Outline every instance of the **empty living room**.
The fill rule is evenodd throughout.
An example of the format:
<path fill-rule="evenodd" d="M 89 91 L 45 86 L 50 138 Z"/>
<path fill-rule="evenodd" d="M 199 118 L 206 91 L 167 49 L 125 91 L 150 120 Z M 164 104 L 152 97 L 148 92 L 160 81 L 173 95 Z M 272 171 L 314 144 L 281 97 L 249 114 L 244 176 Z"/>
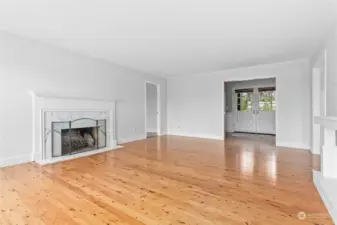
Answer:
<path fill-rule="evenodd" d="M 0 225 L 261 225 L 332 225 L 337 223 L 337 0 L 108 0 L 0 0 Z"/>

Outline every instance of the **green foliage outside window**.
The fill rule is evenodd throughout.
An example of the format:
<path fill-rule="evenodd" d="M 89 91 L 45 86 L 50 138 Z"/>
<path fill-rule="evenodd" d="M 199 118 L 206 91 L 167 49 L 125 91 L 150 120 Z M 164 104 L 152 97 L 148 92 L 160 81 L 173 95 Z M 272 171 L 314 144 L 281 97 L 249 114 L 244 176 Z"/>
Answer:
<path fill-rule="evenodd" d="M 272 90 L 267 90 L 269 91 L 259 91 L 258 109 L 261 111 L 275 111 L 276 109 L 276 92 Z M 240 111 L 244 111 L 248 112 L 252 110 L 253 100 L 253 92 L 239 92 L 241 93 L 237 93 L 237 110 Z"/>
<path fill-rule="evenodd" d="M 251 111 L 252 107 L 252 92 L 244 92 L 242 93 L 238 93 L 238 101 L 237 103 L 239 112 L 240 111 Z"/>
<path fill-rule="evenodd" d="M 261 91 L 263 92 L 258 92 L 260 93 L 259 108 L 262 111 L 272 111 L 276 110 L 276 95 L 275 91 Z"/>

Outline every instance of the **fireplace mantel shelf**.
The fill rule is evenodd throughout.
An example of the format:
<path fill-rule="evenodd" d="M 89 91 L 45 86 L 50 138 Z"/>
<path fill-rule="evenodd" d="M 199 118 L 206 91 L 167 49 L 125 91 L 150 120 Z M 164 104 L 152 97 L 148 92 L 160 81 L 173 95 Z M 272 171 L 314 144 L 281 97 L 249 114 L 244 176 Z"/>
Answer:
<path fill-rule="evenodd" d="M 30 92 L 31 95 L 39 98 L 50 99 L 63 99 L 72 100 L 89 101 L 107 102 L 116 102 L 116 100 L 114 99 L 109 99 L 91 98 L 75 97 L 57 96 L 42 94 L 37 93 L 33 92 Z"/>

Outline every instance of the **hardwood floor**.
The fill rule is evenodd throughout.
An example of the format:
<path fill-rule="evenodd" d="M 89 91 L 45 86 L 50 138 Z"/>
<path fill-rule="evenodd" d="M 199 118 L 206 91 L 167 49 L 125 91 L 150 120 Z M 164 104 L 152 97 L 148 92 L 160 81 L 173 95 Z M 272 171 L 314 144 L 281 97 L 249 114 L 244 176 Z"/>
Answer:
<path fill-rule="evenodd" d="M 91 225 L 110 224 L 138 224 L 157 225 L 194 224 L 209 225 L 214 224 L 237 225 L 278 225 L 333 224 L 312 182 L 312 171 L 319 163 L 318 158 L 313 158 L 308 151 L 274 147 L 268 142 L 232 138 L 225 141 L 170 136 L 147 139 L 127 144 L 122 149 L 93 156 L 41 167 L 37 164 L 31 163 L 0 169 L 0 224 L 30 224 L 34 225 L 45 224 L 86 224 Z M 307 217 L 298 219 L 298 212 L 305 212 Z"/>

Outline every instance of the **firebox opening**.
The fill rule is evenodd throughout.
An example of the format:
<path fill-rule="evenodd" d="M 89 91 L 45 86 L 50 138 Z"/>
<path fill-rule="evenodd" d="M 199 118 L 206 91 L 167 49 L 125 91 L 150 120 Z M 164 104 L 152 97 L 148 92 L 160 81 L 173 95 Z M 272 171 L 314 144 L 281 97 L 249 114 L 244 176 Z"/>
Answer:
<path fill-rule="evenodd" d="M 96 149 L 98 149 L 98 131 L 99 127 L 86 127 L 84 128 L 83 128 L 62 129 L 61 133 L 62 137 L 62 155 L 65 155 L 80 152 Z"/>

